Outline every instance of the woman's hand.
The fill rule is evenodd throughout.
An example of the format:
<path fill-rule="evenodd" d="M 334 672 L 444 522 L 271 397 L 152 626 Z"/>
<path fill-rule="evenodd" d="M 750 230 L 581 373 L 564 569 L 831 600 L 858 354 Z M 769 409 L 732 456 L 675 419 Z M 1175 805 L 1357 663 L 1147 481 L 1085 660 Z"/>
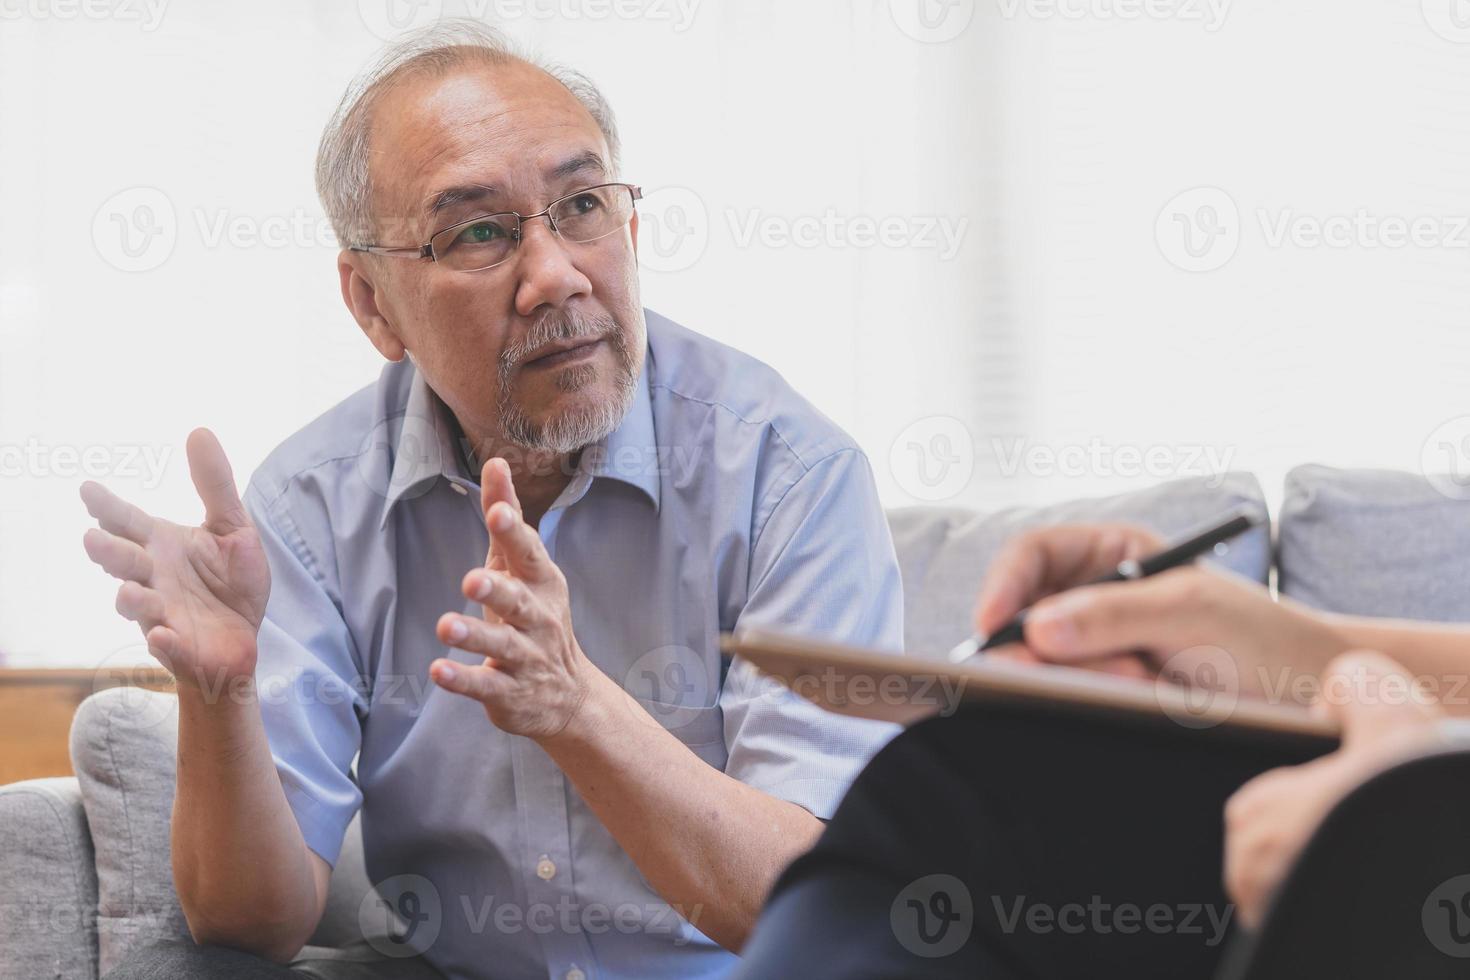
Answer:
<path fill-rule="evenodd" d="M 1020 536 L 1004 549 L 989 569 L 976 609 L 976 626 L 983 634 L 992 631 L 1029 603 L 1024 646 L 997 649 L 996 655 L 1031 662 L 1075 666 L 1144 678 L 1156 678 L 1166 666 L 1165 679 L 1186 685 L 1211 682 L 1228 670 L 1238 692 L 1290 699 L 1312 691 L 1321 668 L 1349 645 L 1325 619 L 1294 603 L 1275 601 L 1260 584 L 1202 566 L 1186 566 L 1135 581 L 1087 585 L 1125 559 L 1142 557 L 1160 548 L 1159 539 L 1145 530 L 1119 525 L 1046 528 Z"/>
<path fill-rule="evenodd" d="M 1226 804 L 1225 883 L 1243 924 L 1253 928 L 1260 923 L 1270 899 L 1301 850 L 1329 811 L 1352 789 L 1382 769 L 1433 747 L 1441 741 L 1437 723 L 1442 714 L 1432 698 L 1396 663 L 1379 653 L 1357 651 L 1337 657 L 1324 675 L 1321 698 L 1314 709 L 1340 722 L 1344 737 L 1340 750 L 1303 765 L 1272 770 L 1245 784 Z"/>

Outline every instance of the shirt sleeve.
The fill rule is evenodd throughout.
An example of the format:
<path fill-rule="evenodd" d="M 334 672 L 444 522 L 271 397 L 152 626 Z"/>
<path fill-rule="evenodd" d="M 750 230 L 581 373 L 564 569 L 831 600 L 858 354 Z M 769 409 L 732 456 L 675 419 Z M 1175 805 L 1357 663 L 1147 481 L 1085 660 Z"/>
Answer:
<path fill-rule="evenodd" d="M 900 574 L 887 522 L 866 457 L 856 449 L 844 449 L 819 460 L 786 489 L 753 539 L 748 599 L 736 622 L 736 628 L 760 627 L 857 646 L 901 652 L 903 643 L 903 606 Z M 900 730 L 895 725 L 832 714 L 761 676 L 747 660 L 734 658 L 720 696 L 728 751 L 727 774 L 767 793 L 802 806 L 820 818 L 828 820 L 853 779 L 871 757 Z"/>
<path fill-rule="evenodd" d="M 347 828 L 363 797 L 350 772 L 360 745 L 367 700 L 351 636 L 320 564 L 309 549 L 282 495 L 269 501 L 253 482 L 242 500 L 261 537 L 271 570 L 271 591 L 259 636 L 256 687 L 265 729 L 284 792 L 309 848 L 335 866 Z"/>

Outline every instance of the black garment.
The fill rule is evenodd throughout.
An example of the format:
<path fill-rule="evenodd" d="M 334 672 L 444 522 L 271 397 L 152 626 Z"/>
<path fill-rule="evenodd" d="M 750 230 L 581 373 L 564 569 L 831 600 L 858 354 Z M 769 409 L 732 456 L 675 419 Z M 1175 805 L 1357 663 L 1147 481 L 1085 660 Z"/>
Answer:
<path fill-rule="evenodd" d="M 1328 977 L 1340 980 L 1459 980 L 1470 975 L 1470 773 L 1470 753 L 1462 749 L 1439 752 L 1397 765 L 1360 785 L 1327 815 L 1282 885 L 1258 934 L 1232 946 L 1221 980 L 1297 980 L 1304 977 Z"/>
<path fill-rule="evenodd" d="M 327 958 L 300 958 L 288 967 L 233 949 L 197 945 L 187 940 L 163 940 L 132 949 L 102 980 L 180 980 L 185 977 L 206 980 L 301 980 L 306 977 L 321 980 L 442 980 L 442 976 L 420 957 L 391 959 L 378 954 L 365 940 L 330 952 Z"/>
<path fill-rule="evenodd" d="M 795 861 L 780 879 L 744 953 L 741 978 L 981 977 L 990 980 L 1147 980 L 1207 980 L 1214 975 L 1235 923 L 1222 883 L 1223 807 L 1233 790 L 1268 768 L 1305 761 L 1333 747 L 1322 741 L 1273 740 L 1221 730 L 1191 730 L 1167 721 L 1046 717 L 1032 710 L 987 706 L 920 723 L 891 742 L 860 775 L 813 850 Z"/>

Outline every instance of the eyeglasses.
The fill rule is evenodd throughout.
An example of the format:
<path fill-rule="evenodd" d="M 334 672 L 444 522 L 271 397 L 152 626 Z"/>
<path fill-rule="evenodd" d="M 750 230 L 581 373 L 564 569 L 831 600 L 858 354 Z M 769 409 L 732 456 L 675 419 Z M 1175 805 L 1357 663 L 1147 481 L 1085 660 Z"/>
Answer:
<path fill-rule="evenodd" d="M 554 202 L 541 212 L 523 216 L 516 212 L 503 212 L 476 217 L 436 232 L 428 243 L 418 246 L 352 245 L 348 250 L 377 254 L 430 259 L 456 271 L 481 271 L 509 261 L 522 237 L 523 222 L 546 217 L 554 233 L 572 243 L 588 243 L 611 235 L 628 224 L 642 195 L 641 187 L 623 183 L 608 183 L 583 189 Z"/>

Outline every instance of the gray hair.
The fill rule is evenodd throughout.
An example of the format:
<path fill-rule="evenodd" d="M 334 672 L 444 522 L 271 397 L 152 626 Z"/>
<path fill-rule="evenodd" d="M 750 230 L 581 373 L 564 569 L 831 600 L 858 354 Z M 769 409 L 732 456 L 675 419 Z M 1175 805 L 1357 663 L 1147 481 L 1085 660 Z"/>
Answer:
<path fill-rule="evenodd" d="M 596 85 L 582 73 L 543 60 L 520 50 L 498 30 L 473 20 L 447 19 L 398 38 L 350 84 L 322 135 L 317 155 L 315 177 L 317 191 L 341 247 L 369 244 L 377 225 L 371 212 L 370 147 L 373 109 L 393 82 L 410 73 L 438 74 L 475 61 L 493 65 L 522 63 L 542 70 L 563 85 L 592 116 L 607 143 L 613 175 L 619 171 L 620 142 L 613 110 Z"/>

